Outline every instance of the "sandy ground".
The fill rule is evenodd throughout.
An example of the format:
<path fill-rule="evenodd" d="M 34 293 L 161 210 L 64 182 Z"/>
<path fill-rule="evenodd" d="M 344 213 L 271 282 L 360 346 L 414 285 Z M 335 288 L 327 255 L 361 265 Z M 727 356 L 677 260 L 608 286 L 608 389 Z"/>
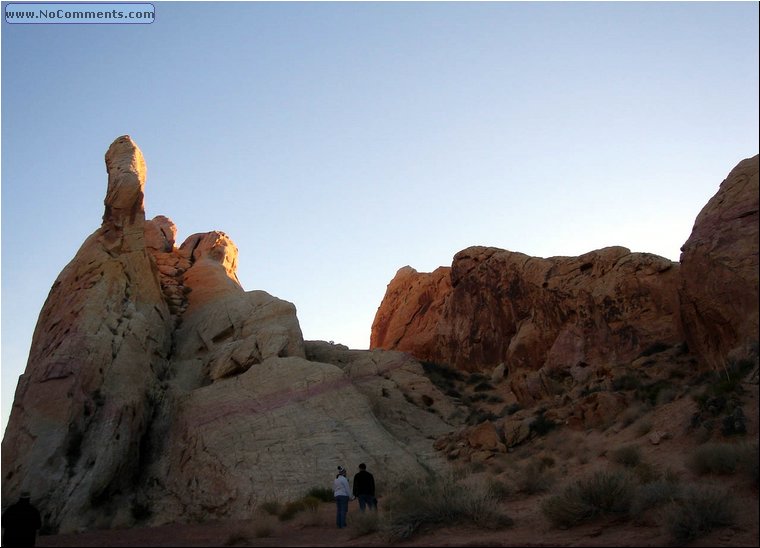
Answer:
<path fill-rule="evenodd" d="M 98 531 L 74 535 L 40 536 L 37 546 L 53 547 L 180 546 L 194 547 L 207 546 L 259 546 L 263 547 L 308 546 L 389 546 L 388 542 L 380 532 L 362 536 L 351 525 L 351 519 L 358 511 L 353 502 L 349 512 L 349 527 L 339 531 L 334 524 L 334 505 L 325 502 L 316 512 L 299 516 L 290 522 L 281 522 L 264 517 L 247 521 L 229 521 L 195 525 L 172 525 L 124 530 Z M 398 542 L 395 546 L 666 546 L 671 546 L 667 531 L 661 524 L 653 523 L 637 525 L 618 519 L 606 519 L 563 530 L 551 526 L 538 509 L 538 497 L 504 503 L 504 511 L 516 521 L 510 528 L 493 531 L 464 526 L 428 529 L 406 541 Z M 757 498 L 749 496 L 741 512 L 742 516 L 734 526 L 717 530 L 689 544 L 696 547 L 719 546 L 758 546 L 758 515 Z M 266 518 L 272 527 L 271 532 L 267 537 L 258 537 L 261 533 L 258 526 Z"/>

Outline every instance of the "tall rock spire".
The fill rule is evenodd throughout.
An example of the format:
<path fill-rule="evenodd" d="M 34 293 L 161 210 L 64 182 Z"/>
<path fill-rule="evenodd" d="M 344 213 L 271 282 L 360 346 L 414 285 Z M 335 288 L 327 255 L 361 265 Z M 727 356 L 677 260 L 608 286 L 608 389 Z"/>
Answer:
<path fill-rule="evenodd" d="M 116 512 L 129 495 L 134 478 L 139 472 L 142 440 L 148 428 L 153 407 L 161 391 L 160 377 L 165 374 L 171 342 L 171 317 L 159 283 L 157 271 L 145 247 L 143 193 L 146 170 L 141 151 L 127 135 L 116 139 L 106 154 L 108 185 L 102 226 L 89 237 L 55 281 L 42 310 L 34 333 L 26 371 L 20 377 L 8 426 L 2 444 L 3 502 L 13 498 L 23 489 L 31 491 L 36 500 L 45 500 L 43 518 L 48 527 L 70 530 L 97 525 L 92 514 L 93 501 Z"/>

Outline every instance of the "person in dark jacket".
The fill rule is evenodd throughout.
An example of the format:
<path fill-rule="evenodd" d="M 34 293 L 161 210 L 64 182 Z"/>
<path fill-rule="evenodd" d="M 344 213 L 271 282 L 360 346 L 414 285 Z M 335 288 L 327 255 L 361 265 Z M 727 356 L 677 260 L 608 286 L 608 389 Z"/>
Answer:
<path fill-rule="evenodd" d="M 8 507 L 3 513 L 1 518 L 3 531 L 2 542 L 2 546 L 15 547 L 35 547 L 37 531 L 42 527 L 40 512 L 30 503 L 30 494 L 22 491 L 19 501 Z"/>
<path fill-rule="evenodd" d="M 366 470 L 366 465 L 362 462 L 359 466 L 360 471 L 354 476 L 353 483 L 353 495 L 358 499 L 360 512 L 364 512 L 366 507 L 377 510 L 377 501 L 375 497 L 375 484 L 373 475 Z"/>

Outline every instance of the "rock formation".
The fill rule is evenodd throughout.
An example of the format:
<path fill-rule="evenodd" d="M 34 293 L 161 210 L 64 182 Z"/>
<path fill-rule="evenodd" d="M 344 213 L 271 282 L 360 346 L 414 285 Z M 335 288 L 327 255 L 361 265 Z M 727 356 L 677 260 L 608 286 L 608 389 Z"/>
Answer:
<path fill-rule="evenodd" d="M 155 266 L 145 248 L 143 194 L 146 172 L 142 153 L 127 136 L 116 139 L 106 154 L 108 185 L 102 226 L 89 237 L 56 280 L 42 310 L 33 337 L 27 369 L 19 379 L 9 424 L 2 442 L 3 500 L 25 488 L 44 499 L 52 510 L 46 519 L 66 524 L 73 529 L 87 524 L 82 509 L 95 506 L 119 492 L 129 491 L 140 466 L 141 441 L 147 429 L 154 401 L 161 389 L 159 379 L 167 374 L 171 343 L 170 314 L 158 283 Z"/>
<path fill-rule="evenodd" d="M 632 395 L 622 389 L 631 370 L 643 370 L 649 385 L 638 385 L 639 398 L 656 398 L 660 379 L 684 378 L 685 372 L 757 354 L 758 305 L 758 157 L 740 163 L 700 214 L 679 263 L 616 246 L 593 251 L 579 257 L 538 258 L 490 247 L 471 247 L 455 255 L 452 266 L 425 275 L 405 266 L 392 280 L 372 326 L 371 351 L 358 351 L 330 343 L 303 340 L 294 305 L 262 291 L 244 291 L 236 275 L 238 248 L 223 231 L 194 234 L 176 247 L 177 227 L 164 215 L 145 221 L 143 198 L 147 171 L 141 152 L 127 135 L 115 140 L 106 154 L 108 182 L 102 226 L 89 237 L 55 282 L 38 319 L 26 370 L 20 378 L 2 446 L 3 507 L 27 489 L 41 502 L 45 529 L 54 532 L 221 518 L 247 518 L 257 504 L 275 495 L 283 502 L 302 496 L 312 487 L 330 486 L 336 466 L 366 461 L 383 487 L 399 478 L 443 469 L 449 460 L 484 461 L 559 423 L 578 430 L 603 426 L 632 403 Z M 498 417 L 472 404 L 504 407 Z"/>
<path fill-rule="evenodd" d="M 691 234 L 681 250 L 681 309 L 686 339 L 690 348 L 714 368 L 723 367 L 728 357 L 740 358 L 757 351 L 758 329 L 758 155 L 738 164 L 721 184 L 719 190 L 698 215 Z"/>
<path fill-rule="evenodd" d="M 442 457 L 432 449 L 431 439 L 450 430 L 455 409 L 424 375 L 421 365 L 408 356 L 391 352 L 350 351 L 343 346 L 304 342 L 294 306 L 263 291 L 244 291 L 236 276 L 237 249 L 227 234 L 217 231 L 189 236 L 178 249 L 175 244 L 177 229 L 167 216 L 145 221 L 143 198 L 146 170 L 141 151 L 127 135 L 114 140 L 106 155 L 108 186 L 102 225 L 84 244 L 56 280 L 39 317 L 26 370 L 20 378 L 9 423 L 2 443 L 3 507 L 17 499 L 20 490 L 31 490 L 34 500 L 44 501 L 43 518 L 46 530 L 63 532 L 132 525 L 138 520 L 149 523 L 249 516 L 255 504 L 276 494 L 283 502 L 303 495 L 312 486 L 330 486 L 336 466 L 366 461 L 388 483 L 401 474 L 420 473 L 445 465 Z"/>
<path fill-rule="evenodd" d="M 740 163 L 698 217 L 679 264 L 649 253 L 633 253 L 622 247 L 603 248 L 577 257 L 538 258 L 495 248 L 471 247 L 456 254 L 450 268 L 441 267 L 429 275 L 404 266 L 389 284 L 372 326 L 371 347 L 406 351 L 422 360 L 451 365 L 467 371 L 503 370 L 518 401 L 528 405 L 554 393 L 551 380 L 566 379 L 576 384 L 594 376 L 603 376 L 610 367 L 686 342 L 702 363 L 714 367 L 725 362 L 731 352 L 757 355 L 758 307 L 758 156 Z"/>

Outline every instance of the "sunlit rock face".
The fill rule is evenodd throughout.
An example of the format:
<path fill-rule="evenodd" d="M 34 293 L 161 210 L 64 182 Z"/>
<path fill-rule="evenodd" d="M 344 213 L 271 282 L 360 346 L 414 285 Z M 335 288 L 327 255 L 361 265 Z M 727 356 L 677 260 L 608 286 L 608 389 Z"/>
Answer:
<path fill-rule="evenodd" d="M 171 344 L 170 313 L 160 288 L 153 263 L 145 247 L 143 193 L 146 169 L 141 151 L 127 135 L 116 139 L 106 154 L 108 186 L 102 226 L 90 236 L 55 281 L 38 320 L 25 373 L 20 377 L 10 418 L 2 444 L 3 506 L 24 488 L 35 494 L 35 500 L 44 500 L 44 520 L 68 530 L 99 523 L 90 509 L 102 505 L 104 512 L 119 513 L 120 494 L 130 491 L 141 466 L 141 443 L 162 390 L 160 378 L 167 375 Z"/>
<path fill-rule="evenodd" d="M 516 398 L 525 405 L 555 393 L 557 383 L 603 376 L 610 366 L 629 363 L 642 354 L 685 343 L 703 366 L 723 366 L 730 355 L 757 355 L 758 299 L 758 157 L 740 162 L 697 218 L 692 235 L 684 246 L 680 264 L 648 253 L 633 253 L 622 247 L 603 248 L 577 257 L 540 258 L 491 247 L 471 247 L 456 254 L 450 268 L 442 267 L 431 273 L 421 273 L 404 266 L 389 284 L 372 326 L 371 347 L 406 351 L 423 360 L 453 365 L 467 371 L 504 370 Z"/>
<path fill-rule="evenodd" d="M 168 522 L 250 516 L 256 504 L 273 496 L 300 498 L 310 487 L 331 485 L 336 466 L 363 461 L 389 481 L 407 474 L 419 475 L 446 465 L 442 457 L 432 449 L 431 439 L 451 429 L 455 409 L 423 373 L 421 365 L 407 355 L 390 352 L 351 351 L 337 345 L 304 341 L 293 304 L 261 291 L 244 291 L 236 275 L 238 248 L 223 231 L 194 234 L 176 247 L 177 226 L 166 216 L 144 220 L 145 163 L 138 146 L 126 135 L 115 140 L 106 154 L 108 185 L 102 226 L 90 236 L 56 280 L 39 317 L 26 370 L 20 378 L 8 427 L 2 442 L 3 507 L 15 501 L 23 489 L 41 503 L 45 530 L 62 532 Z"/>
<path fill-rule="evenodd" d="M 681 261 L 682 267 L 681 296 L 683 321 L 687 341 L 692 351 L 701 356 L 713 367 L 718 368 L 724 365 L 727 358 L 738 359 L 757 354 L 758 328 L 758 196 L 758 155 L 740 162 L 721 184 L 718 191 L 699 213 L 690 236 L 682 248 Z"/>
<path fill-rule="evenodd" d="M 588 370 L 584 374 L 614 363 L 629 361 L 653 344 L 674 345 L 682 340 L 678 320 L 678 264 L 652 254 L 634 253 L 623 247 L 604 248 L 576 257 L 538 258 L 495 248 L 473 247 L 457 253 L 450 269 L 438 269 L 431 275 L 403 269 L 391 283 L 375 318 L 371 347 L 409 351 L 419 359 L 452 365 L 468 371 L 491 369 L 503 363 L 514 392 L 520 401 L 531 402 L 548 394 L 544 375 L 556 376 L 558 371 Z"/>

